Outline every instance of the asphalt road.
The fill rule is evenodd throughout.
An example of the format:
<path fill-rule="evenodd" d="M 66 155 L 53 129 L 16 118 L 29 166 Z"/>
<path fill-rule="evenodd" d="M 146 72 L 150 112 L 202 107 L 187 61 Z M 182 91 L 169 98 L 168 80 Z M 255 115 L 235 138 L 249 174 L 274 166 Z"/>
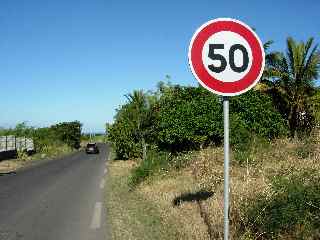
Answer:
<path fill-rule="evenodd" d="M 15 174 L 5 175 L 0 176 L 0 240 L 98 240 L 107 239 L 106 224 L 106 215 L 104 205 L 103 189 L 105 184 L 104 177 L 107 173 L 106 166 L 106 162 L 108 154 L 108 147 L 105 145 L 100 145 L 100 154 L 96 155 L 87 155 L 82 151 L 63 158 L 42 163 L 38 165 L 19 171 Z"/>

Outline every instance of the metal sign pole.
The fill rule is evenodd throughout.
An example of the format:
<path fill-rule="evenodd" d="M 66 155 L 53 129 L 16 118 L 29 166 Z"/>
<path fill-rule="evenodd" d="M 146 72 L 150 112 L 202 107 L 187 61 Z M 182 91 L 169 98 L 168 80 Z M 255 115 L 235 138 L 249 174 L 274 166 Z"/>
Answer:
<path fill-rule="evenodd" d="M 223 105 L 224 125 L 224 240 L 228 240 L 229 238 L 229 99 L 226 95 L 223 98 Z"/>
<path fill-rule="evenodd" d="M 188 55 L 189 63 L 192 72 L 200 84 L 208 90 L 223 97 L 224 133 L 224 240 L 229 240 L 229 196 L 230 192 L 229 183 L 229 131 L 229 96 L 234 96 L 239 95 L 251 89 L 257 84 L 263 73 L 265 64 L 265 56 L 263 44 L 259 38 L 249 26 L 239 20 L 227 18 L 218 18 L 207 22 L 199 27 L 192 37 L 189 47 Z M 217 49 L 225 49 L 224 53 L 219 54 L 213 53 Z M 230 83 L 230 71 L 234 76 L 234 81 Z M 209 52 L 207 56 L 203 57 L 204 49 Z M 235 66 L 237 61 L 242 62 L 242 66 Z M 242 55 L 235 54 L 239 49 L 242 53 Z M 251 61 L 251 66 L 249 72 L 245 72 L 248 68 Z M 219 67 L 214 61 L 220 61 Z M 216 33 L 222 34 L 217 38 Z M 241 79 L 247 79 L 243 82 Z"/>

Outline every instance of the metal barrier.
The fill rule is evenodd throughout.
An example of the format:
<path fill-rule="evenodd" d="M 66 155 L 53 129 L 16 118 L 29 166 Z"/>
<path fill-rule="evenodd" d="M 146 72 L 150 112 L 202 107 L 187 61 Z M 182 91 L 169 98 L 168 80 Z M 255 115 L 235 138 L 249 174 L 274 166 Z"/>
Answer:
<path fill-rule="evenodd" d="M 11 135 L 9 136 L 0 136 L 0 152 L 15 151 L 34 151 L 34 143 L 32 139 L 31 138 L 23 137 L 18 137 Z"/>

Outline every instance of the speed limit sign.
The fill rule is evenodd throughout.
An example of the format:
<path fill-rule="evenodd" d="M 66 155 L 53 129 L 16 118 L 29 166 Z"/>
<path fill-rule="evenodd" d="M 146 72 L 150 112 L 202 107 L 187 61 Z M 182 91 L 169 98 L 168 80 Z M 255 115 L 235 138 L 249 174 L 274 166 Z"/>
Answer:
<path fill-rule="evenodd" d="M 238 20 L 226 18 L 219 18 L 205 23 L 194 34 L 190 43 L 189 50 L 189 64 L 193 74 L 203 87 L 219 95 L 228 96 L 234 96 L 245 92 L 252 88 L 259 80 L 263 72 L 264 66 L 264 51 L 263 46 L 259 38 L 251 28 Z"/>
<path fill-rule="evenodd" d="M 264 69 L 265 57 L 263 46 L 260 40 L 253 30 L 245 24 L 237 20 L 228 18 L 220 18 L 205 23 L 195 32 L 190 43 L 188 55 L 189 59 L 189 64 L 193 74 L 203 87 L 214 93 L 223 96 L 224 136 L 224 240 L 229 240 L 229 161 L 229 96 L 235 96 L 243 93 L 255 86 L 261 77 Z"/>

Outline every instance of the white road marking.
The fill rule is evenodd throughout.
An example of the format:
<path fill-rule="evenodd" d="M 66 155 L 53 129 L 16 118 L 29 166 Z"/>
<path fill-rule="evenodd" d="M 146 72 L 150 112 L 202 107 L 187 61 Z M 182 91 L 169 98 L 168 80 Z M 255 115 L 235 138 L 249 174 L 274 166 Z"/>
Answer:
<path fill-rule="evenodd" d="M 102 190 L 105 186 L 105 179 L 102 179 L 100 183 L 100 187 Z"/>
<path fill-rule="evenodd" d="M 110 161 L 111 157 L 111 152 L 110 150 L 108 156 L 107 160 Z"/>
<path fill-rule="evenodd" d="M 107 168 L 104 169 L 104 174 L 108 173 L 107 172 Z"/>
<path fill-rule="evenodd" d="M 96 229 L 100 228 L 101 224 L 102 207 L 102 203 L 100 202 L 96 202 L 94 210 L 93 216 L 90 227 L 92 229 Z"/>

